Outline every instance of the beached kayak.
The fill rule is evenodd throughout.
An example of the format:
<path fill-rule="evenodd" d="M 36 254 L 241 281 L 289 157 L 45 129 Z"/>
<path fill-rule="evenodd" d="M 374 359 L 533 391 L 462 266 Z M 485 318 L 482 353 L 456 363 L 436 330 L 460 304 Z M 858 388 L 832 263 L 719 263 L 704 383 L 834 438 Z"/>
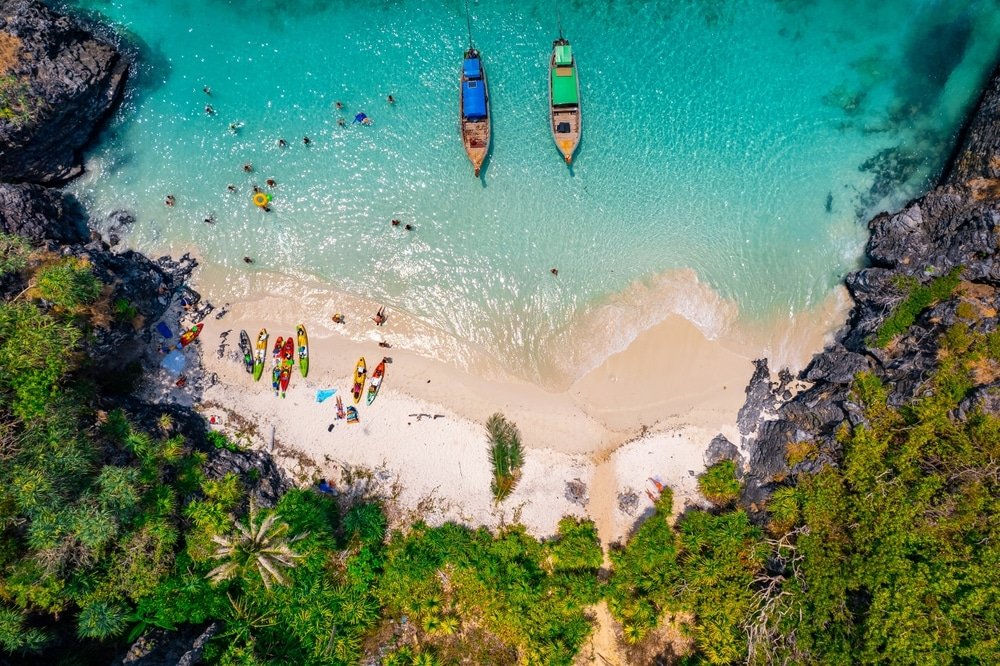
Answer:
<path fill-rule="evenodd" d="M 272 362 L 274 366 L 280 365 L 284 339 L 283 336 L 278 336 L 278 337 L 272 350 Z"/>
<path fill-rule="evenodd" d="M 241 330 L 240 337 L 240 349 L 243 355 L 243 360 L 247 373 L 253 373 L 254 369 L 254 365 L 253 350 L 249 336 L 245 330 Z"/>
<path fill-rule="evenodd" d="M 377 396 L 384 378 L 385 368 L 385 359 L 383 358 L 376 367 L 372 374 L 367 396 L 367 404 L 370 406 Z"/>
<path fill-rule="evenodd" d="M 282 367 L 286 367 L 290 368 L 294 363 L 294 356 L 295 350 L 293 338 L 290 336 L 285 340 L 281 350 L 280 358 Z"/>
<path fill-rule="evenodd" d="M 181 334 L 179 345 L 182 348 L 194 341 L 203 329 L 203 323 L 198 323 L 190 329 Z"/>
<path fill-rule="evenodd" d="M 357 364 L 354 375 L 354 382 L 352 388 L 352 393 L 355 404 L 359 403 L 364 387 L 367 369 L 364 357 L 361 357 Z"/>
<path fill-rule="evenodd" d="M 308 338 L 304 324 L 299 324 L 296 331 L 299 368 L 302 376 L 305 377 L 308 375 L 309 364 L 308 347 Z"/>
<path fill-rule="evenodd" d="M 266 357 L 268 337 L 268 333 L 266 329 L 262 328 L 257 339 L 253 373 L 255 382 L 259 380 L 263 372 Z"/>
<path fill-rule="evenodd" d="M 272 369 L 272 386 L 276 398 L 279 394 L 280 386 L 281 368 L 279 364 L 275 364 Z"/>
<path fill-rule="evenodd" d="M 279 384 L 282 398 L 284 398 L 289 384 L 291 373 L 291 367 L 285 363 L 280 371 Z"/>

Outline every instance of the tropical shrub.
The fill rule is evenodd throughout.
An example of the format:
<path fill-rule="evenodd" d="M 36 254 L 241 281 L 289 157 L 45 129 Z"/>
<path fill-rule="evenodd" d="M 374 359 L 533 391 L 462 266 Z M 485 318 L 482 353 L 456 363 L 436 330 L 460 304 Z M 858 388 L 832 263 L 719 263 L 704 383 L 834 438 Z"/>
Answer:
<path fill-rule="evenodd" d="M 959 284 L 962 267 L 956 267 L 946 274 L 935 278 L 925 285 L 915 286 L 909 283 L 906 289 L 907 295 L 879 327 L 872 342 L 874 346 L 884 348 L 897 336 L 905 332 L 916 320 L 920 313 L 930 306 L 951 295 Z"/>
<path fill-rule="evenodd" d="M 508 497 L 513 490 L 520 478 L 520 470 L 523 463 L 523 447 L 520 440 L 520 434 L 516 426 L 499 413 L 495 413 L 485 422 L 489 438 L 489 453 L 493 474 L 491 489 L 495 501 L 499 503 Z"/>
<path fill-rule="evenodd" d="M 59 308 L 74 313 L 97 300 L 101 291 L 101 283 L 95 276 L 86 262 L 73 258 L 67 258 L 59 262 L 41 269 L 36 276 L 36 287 L 39 295 Z"/>
<path fill-rule="evenodd" d="M 698 478 L 698 484 L 699 490 L 705 498 L 717 505 L 723 506 L 733 503 L 738 499 L 740 491 L 740 483 L 736 477 L 736 470 L 735 463 L 731 460 L 722 460 L 709 467 Z"/>

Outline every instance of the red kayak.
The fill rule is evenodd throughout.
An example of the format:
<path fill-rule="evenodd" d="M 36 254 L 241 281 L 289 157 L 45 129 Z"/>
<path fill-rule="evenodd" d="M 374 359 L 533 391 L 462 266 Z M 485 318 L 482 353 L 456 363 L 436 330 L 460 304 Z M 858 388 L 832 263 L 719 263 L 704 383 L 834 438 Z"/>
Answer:
<path fill-rule="evenodd" d="M 179 346 L 183 348 L 197 338 L 203 328 L 203 323 L 198 323 L 193 327 L 180 335 L 180 339 Z"/>
<path fill-rule="evenodd" d="M 281 392 L 281 397 L 284 398 L 289 384 L 293 364 L 294 350 L 294 341 L 292 337 L 287 337 L 284 342 L 281 353 L 281 360 L 280 364 L 281 370 L 279 380 L 279 384 Z"/>
<path fill-rule="evenodd" d="M 281 368 L 279 380 L 279 384 L 281 392 L 281 397 L 284 398 L 289 384 L 291 373 L 291 366 L 285 366 Z"/>

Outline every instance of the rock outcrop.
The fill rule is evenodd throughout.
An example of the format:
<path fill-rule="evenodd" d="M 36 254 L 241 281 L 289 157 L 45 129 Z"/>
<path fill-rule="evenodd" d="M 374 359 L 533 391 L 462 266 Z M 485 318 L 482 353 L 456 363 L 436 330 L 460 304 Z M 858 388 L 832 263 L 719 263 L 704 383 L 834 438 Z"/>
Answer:
<path fill-rule="evenodd" d="M 748 398 L 739 418 L 745 487 L 742 503 L 758 518 L 764 519 L 767 499 L 772 491 L 797 473 L 814 471 L 839 460 L 839 446 L 835 434 L 840 425 L 863 423 L 862 410 L 853 400 L 849 389 L 860 371 L 874 371 L 889 388 L 889 403 L 898 407 L 926 391 L 926 379 L 939 363 L 936 341 L 943 331 L 960 320 L 955 311 L 961 301 L 975 308 L 977 315 L 973 329 L 984 333 L 997 329 L 1000 306 L 1000 107 L 1000 67 L 995 72 L 964 134 L 961 146 L 937 188 L 892 214 L 878 214 L 869 224 L 871 235 L 865 250 L 871 265 L 847 276 L 846 283 L 855 303 L 837 342 L 815 356 L 800 377 L 813 385 L 784 403 L 773 387 L 768 390 L 766 361 L 760 361 L 747 390 Z M 923 311 L 906 331 L 884 349 L 875 345 L 872 338 L 913 285 L 944 275 L 961 267 L 961 295 L 946 299 Z M 975 405 L 997 414 L 1000 403 L 990 385 L 974 389 L 959 408 L 967 412 Z M 813 453 L 789 466 L 787 453 L 790 445 L 809 446 Z"/>
<path fill-rule="evenodd" d="M 0 181 L 59 185 L 82 173 L 80 150 L 92 136 L 102 120 L 112 111 L 123 93 L 128 64 L 115 47 L 84 30 L 75 20 L 52 11 L 36 0 L 0 0 L 0 84 L 8 88 L 6 98 L 14 100 L 7 113 L 0 114 Z"/>
<path fill-rule="evenodd" d="M 25 237 L 37 245 L 46 239 L 64 243 L 80 242 L 87 238 L 86 216 L 76 201 L 57 190 L 31 184 L 21 184 L 17 185 L 0 183 L 0 231 Z"/>

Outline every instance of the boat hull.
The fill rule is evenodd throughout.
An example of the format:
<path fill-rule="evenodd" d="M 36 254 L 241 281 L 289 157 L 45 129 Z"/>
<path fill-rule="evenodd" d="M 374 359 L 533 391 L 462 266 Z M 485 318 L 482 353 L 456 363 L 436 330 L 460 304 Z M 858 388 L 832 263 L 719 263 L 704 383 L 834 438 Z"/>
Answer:
<path fill-rule="evenodd" d="M 478 177 L 489 150 L 491 142 L 491 115 L 487 74 L 478 51 L 471 49 L 464 54 L 465 58 L 475 57 L 479 59 L 481 72 L 481 80 L 466 76 L 463 59 L 463 69 L 461 75 L 461 79 L 459 103 L 459 127 L 464 149 L 474 169 L 474 175 Z M 466 84 L 471 81 L 482 82 L 485 98 L 485 118 L 470 118 L 465 115 L 465 96 Z"/>
<path fill-rule="evenodd" d="M 580 101 L 578 71 L 574 55 L 569 66 L 557 65 L 556 49 L 561 46 L 569 46 L 569 41 L 561 38 L 553 42 L 553 51 L 550 56 L 548 85 L 549 91 L 550 131 L 557 148 L 567 164 L 571 164 L 582 134 L 582 117 Z M 575 103 L 560 104 L 555 101 L 554 83 L 561 70 L 571 69 L 572 86 L 575 91 Z"/>

